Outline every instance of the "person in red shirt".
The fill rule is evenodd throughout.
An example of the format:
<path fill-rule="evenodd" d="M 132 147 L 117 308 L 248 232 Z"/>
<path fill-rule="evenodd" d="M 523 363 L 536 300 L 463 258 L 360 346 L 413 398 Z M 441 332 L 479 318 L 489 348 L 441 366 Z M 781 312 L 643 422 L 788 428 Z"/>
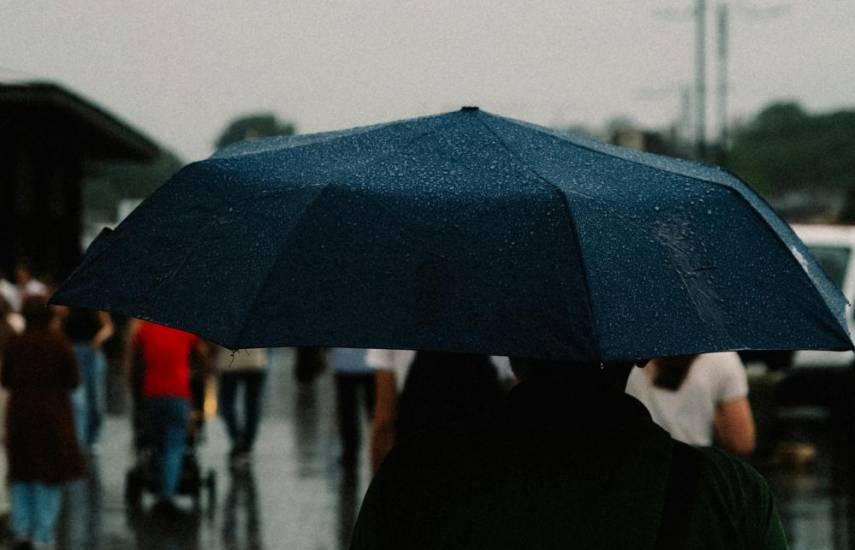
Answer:
<path fill-rule="evenodd" d="M 140 321 L 130 325 L 130 359 L 143 361 L 144 367 L 142 386 L 142 395 L 154 446 L 154 464 L 159 474 L 160 484 L 156 510 L 174 510 L 173 499 L 180 481 L 182 462 L 190 413 L 190 354 L 196 354 L 205 365 L 207 361 L 206 348 L 202 340 L 196 335 L 148 322 Z"/>

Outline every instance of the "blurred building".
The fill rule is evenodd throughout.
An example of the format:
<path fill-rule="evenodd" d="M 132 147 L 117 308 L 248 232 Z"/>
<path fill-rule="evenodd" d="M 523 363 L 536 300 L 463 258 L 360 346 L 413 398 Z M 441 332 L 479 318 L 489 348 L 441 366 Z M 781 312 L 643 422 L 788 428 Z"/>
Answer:
<path fill-rule="evenodd" d="M 629 126 L 615 128 L 611 131 L 610 142 L 615 145 L 635 150 L 665 155 L 679 156 L 673 143 L 665 138 L 661 133 Z"/>
<path fill-rule="evenodd" d="M 16 73 L 0 72 L 0 212 L 0 270 L 9 275 L 17 258 L 28 257 L 39 272 L 47 273 L 57 278 L 65 277 L 76 265 L 81 256 L 82 188 L 86 167 L 93 161 L 115 160 L 147 162 L 159 155 L 159 147 L 151 139 L 92 102 L 55 83 L 29 78 Z"/>

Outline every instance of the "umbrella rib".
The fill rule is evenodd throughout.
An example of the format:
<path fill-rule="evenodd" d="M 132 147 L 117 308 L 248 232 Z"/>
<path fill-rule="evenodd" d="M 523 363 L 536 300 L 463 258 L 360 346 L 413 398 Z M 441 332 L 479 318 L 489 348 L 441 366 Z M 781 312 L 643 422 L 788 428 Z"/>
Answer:
<path fill-rule="evenodd" d="M 596 142 L 596 145 L 589 145 L 565 135 L 561 135 L 540 126 L 505 117 L 497 117 L 517 126 L 543 134 L 568 143 L 575 147 L 589 151 L 595 154 L 618 159 L 633 164 L 654 170 L 714 185 L 735 192 L 754 209 L 758 210 L 762 218 L 768 223 L 766 212 L 762 212 L 751 203 L 742 187 L 747 188 L 769 211 L 773 211 L 760 196 L 752 192 L 747 184 L 740 178 L 728 170 L 699 162 L 669 157 L 638 151 L 631 151 L 634 156 L 667 160 L 673 163 L 678 162 L 692 168 L 708 170 L 715 170 L 726 178 L 734 181 L 721 181 L 710 177 L 692 173 L 688 170 L 678 170 L 659 165 L 657 162 L 646 162 L 641 158 L 632 158 L 626 154 L 630 151 L 609 144 Z"/>
<path fill-rule="evenodd" d="M 666 159 L 670 162 L 678 162 L 684 164 L 688 168 L 692 168 L 708 170 L 715 170 L 734 178 L 729 172 L 718 167 L 695 161 L 663 156 L 640 151 L 629 150 L 602 142 L 595 142 L 589 145 L 574 137 L 560 134 L 547 128 L 506 117 L 497 117 L 517 126 L 543 134 L 568 143 L 575 147 L 601 155 L 625 161 L 629 163 L 671 174 L 697 180 L 730 188 L 736 188 L 732 184 L 696 174 L 692 174 L 689 170 L 677 170 L 662 166 L 655 162 L 646 162 L 641 158 L 631 158 L 627 153 L 640 157 L 649 157 L 655 159 Z"/>
<path fill-rule="evenodd" d="M 581 249 L 581 241 L 574 217 L 565 193 L 561 188 L 543 176 L 516 154 L 500 135 L 484 120 L 482 116 L 476 116 L 478 121 L 496 140 L 512 161 L 519 165 L 525 170 L 533 174 L 536 178 L 557 191 L 567 215 L 568 223 L 568 228 L 576 243 L 578 261 L 581 268 L 582 281 L 585 287 L 586 303 L 588 307 L 588 313 L 591 319 L 592 333 L 594 341 L 594 349 L 598 359 L 602 358 L 602 354 L 598 324 L 592 297 L 591 287 L 587 269 Z"/>
<path fill-rule="evenodd" d="M 669 158 L 672 163 L 680 162 L 686 169 L 678 169 L 662 166 L 658 160 L 666 158 L 649 153 L 632 152 L 633 158 L 620 148 L 600 143 L 589 145 L 567 136 L 561 135 L 540 126 L 504 117 L 497 117 L 512 124 L 568 143 L 575 147 L 590 151 L 595 154 L 617 159 L 657 171 L 716 186 L 736 195 L 738 199 L 747 204 L 752 215 L 759 217 L 778 242 L 785 247 L 790 255 L 794 256 L 790 244 L 783 237 L 780 230 L 789 231 L 789 227 L 779 219 L 763 198 L 753 192 L 747 184 L 730 171 L 701 163 Z M 803 267 L 801 271 L 812 289 L 828 307 L 835 317 L 837 326 L 846 334 L 851 345 L 855 350 L 855 344 L 850 337 L 846 325 L 841 325 L 838 313 L 832 306 L 836 306 L 835 301 L 849 302 L 843 295 L 826 297 L 824 289 L 813 279 L 827 277 L 823 272 L 816 274 Z M 699 170 L 716 170 L 723 178 L 717 179 L 708 174 L 702 175 Z"/>
<path fill-rule="evenodd" d="M 212 213 L 210 219 L 203 225 L 201 225 L 192 243 L 185 247 L 185 251 L 180 260 L 173 268 L 168 271 L 154 284 L 147 291 L 145 299 L 146 302 L 150 301 L 155 302 L 160 298 L 160 290 L 181 272 L 190 259 L 194 251 L 198 249 L 205 242 L 207 233 L 211 227 L 221 223 L 225 218 L 220 214 L 216 213 Z M 199 188 L 209 196 L 214 198 L 214 195 L 207 186 L 199 186 Z M 256 200 L 256 197 L 248 197 L 234 204 L 240 204 Z M 269 195 L 277 192 L 264 192 L 263 195 Z"/>
<path fill-rule="evenodd" d="M 235 341 L 233 345 L 238 346 L 242 340 L 247 327 L 247 323 L 251 313 L 255 307 L 269 281 L 273 275 L 275 266 L 288 244 L 287 236 L 283 241 L 279 252 L 273 260 L 263 281 L 259 286 L 257 291 L 245 313 L 244 318 L 239 330 L 237 331 Z M 318 189 L 315 195 L 302 211 L 291 225 L 292 228 L 300 224 L 307 213 L 334 182 L 325 182 L 313 185 Z M 388 123 L 386 124 L 376 125 L 362 128 L 363 130 L 372 131 L 387 127 L 395 123 Z M 432 132 L 422 132 L 410 139 L 409 144 L 417 141 Z M 381 158 L 387 157 L 393 153 L 381 156 Z M 379 159 L 374 158 L 373 162 L 377 162 Z M 444 260 L 447 258 L 440 256 Z"/>
<path fill-rule="evenodd" d="M 245 311 L 244 318 L 238 331 L 237 330 L 233 349 L 237 349 L 246 329 L 250 314 L 254 309 L 264 290 L 273 276 L 275 267 L 282 255 L 289 241 L 286 235 L 279 249 L 279 253 L 275 255 L 262 282 L 259 286 L 248 307 Z M 290 226 L 292 228 L 299 225 L 309 211 L 329 187 L 331 183 L 325 183 L 320 185 L 315 186 L 318 190 L 315 195 L 306 205 Z"/>
<path fill-rule="evenodd" d="M 365 200 L 370 202 L 371 206 L 379 212 L 383 212 L 387 214 L 387 219 L 397 219 L 400 223 L 396 226 L 401 232 L 406 234 L 411 242 L 418 244 L 424 252 L 444 262 L 450 262 L 455 260 L 456 256 L 444 254 L 433 247 L 428 239 L 420 236 L 418 231 L 414 230 L 411 226 L 407 225 L 397 212 L 391 210 L 385 205 L 383 201 L 378 200 L 372 195 L 366 195 Z M 420 140 L 427 136 L 436 134 L 438 130 L 433 130 L 426 132 L 421 132 L 409 140 L 400 150 L 402 151 L 407 149 Z M 452 226 L 447 226 L 444 230 L 453 232 L 461 238 L 465 235 L 459 230 Z M 374 159 L 374 163 L 384 160 L 394 153 L 389 153 L 379 158 Z M 477 273 L 474 275 L 486 285 L 486 278 Z M 495 215 L 495 213 L 483 215 Z"/>
<path fill-rule="evenodd" d="M 181 257 L 179 262 L 148 289 L 147 293 L 144 299 L 146 302 L 151 301 L 156 303 L 160 296 L 160 290 L 184 268 L 188 261 L 192 252 L 203 242 L 205 233 L 219 220 L 219 216 L 216 216 L 201 227 L 191 245 L 186 247 L 186 251 Z"/>
<path fill-rule="evenodd" d="M 749 209 L 753 214 L 761 217 L 767 227 L 771 232 L 779 243 L 786 247 L 791 256 L 796 257 L 792 250 L 792 246 L 784 240 L 781 231 L 791 232 L 793 237 L 798 238 L 787 223 L 779 219 L 772 209 L 764 199 L 755 193 L 758 204 L 753 204 L 741 189 L 736 186 L 729 186 L 721 184 L 727 189 L 735 193 L 742 202 L 747 203 Z M 848 299 L 827 276 L 820 266 L 818 275 L 825 278 L 827 283 L 831 285 L 833 289 L 839 292 L 838 299 L 843 301 L 843 303 L 848 304 Z M 824 294 L 814 282 L 814 276 L 802 265 L 802 271 L 811 283 L 811 285 L 818 293 L 823 301 L 829 305 Z M 728 172 L 733 178 L 743 185 L 748 188 L 736 175 Z"/>
<path fill-rule="evenodd" d="M 685 165 L 686 170 L 671 169 L 652 161 L 654 159 L 666 158 L 655 154 L 633 151 L 632 153 L 640 158 L 631 158 L 620 148 L 606 144 L 588 145 L 565 135 L 561 135 L 540 126 L 504 117 L 498 117 L 513 124 L 569 143 L 573 146 L 601 155 L 622 160 L 629 163 L 721 187 L 736 194 L 742 201 L 748 203 L 749 209 L 762 218 L 765 223 L 772 228 L 776 239 L 789 250 L 791 245 L 785 241 L 779 231 L 774 230 L 779 220 L 763 198 L 753 192 L 745 182 L 730 171 L 722 168 L 681 159 L 668 158 L 672 162 L 679 162 Z M 708 170 L 716 170 L 725 178 L 733 181 L 719 180 L 691 172 L 690 168 Z M 814 275 L 803 270 L 824 303 L 832 305 L 814 281 Z M 754 204 L 749 198 L 750 193 L 758 204 Z M 849 303 L 844 296 L 842 301 Z M 645 157 L 651 160 L 646 162 Z"/>

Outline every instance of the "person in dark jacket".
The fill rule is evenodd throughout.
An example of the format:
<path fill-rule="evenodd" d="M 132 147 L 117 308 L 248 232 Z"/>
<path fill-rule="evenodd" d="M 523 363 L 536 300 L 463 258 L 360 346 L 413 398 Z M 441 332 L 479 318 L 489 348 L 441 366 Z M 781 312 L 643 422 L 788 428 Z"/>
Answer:
<path fill-rule="evenodd" d="M 366 363 L 375 369 L 375 406 L 372 420 L 371 455 L 372 470 L 376 471 L 386 454 L 396 442 L 431 426 L 452 424 L 465 425 L 493 415 L 501 405 L 505 389 L 499 375 L 500 364 L 504 358 L 481 355 L 423 351 L 370 349 L 366 356 Z"/>
<path fill-rule="evenodd" d="M 453 425 L 464 426 L 490 418 L 500 409 L 503 397 L 496 369 L 487 355 L 419 351 L 416 355 L 410 368 L 396 407 L 395 440 L 402 441 L 432 427 Z"/>
<path fill-rule="evenodd" d="M 351 550 L 488 548 L 493 549 L 558 549 L 663 550 L 670 549 L 780 550 L 788 547 L 771 493 L 762 477 L 744 462 L 715 449 L 698 450 L 673 440 L 655 424 L 642 404 L 623 392 L 632 365 L 578 365 L 535 360 L 513 359 L 514 372 L 522 382 L 512 389 L 501 414 L 480 428 L 452 430 L 435 429 L 397 444 L 382 464 L 363 501 L 351 543 Z"/>
<path fill-rule="evenodd" d="M 63 335 L 51 329 L 53 314 L 44 296 L 30 296 L 21 307 L 27 328 L 23 334 L 14 336 L 8 341 L 2 357 L 2 384 L 9 392 L 6 439 L 12 505 L 11 528 L 15 537 L 26 544 L 51 544 L 54 538 L 54 530 L 61 503 L 61 485 L 83 475 L 84 463 L 77 442 L 69 395 L 79 382 L 78 367 L 72 346 Z"/>

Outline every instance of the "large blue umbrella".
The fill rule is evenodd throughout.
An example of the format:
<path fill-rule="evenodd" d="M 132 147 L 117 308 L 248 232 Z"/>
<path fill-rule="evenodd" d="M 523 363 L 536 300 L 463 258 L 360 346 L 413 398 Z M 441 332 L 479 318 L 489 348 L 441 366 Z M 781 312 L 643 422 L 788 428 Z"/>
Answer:
<path fill-rule="evenodd" d="M 296 345 L 424 349 L 605 362 L 721 350 L 762 349 L 851 349 L 842 297 L 792 231 L 738 178 L 717 168 L 613 147 L 466 107 L 456 112 L 337 132 L 242 142 L 181 170 L 107 236 L 102 236 L 54 298 L 55 302 L 122 313 L 191 331 L 231 348 Z"/>

